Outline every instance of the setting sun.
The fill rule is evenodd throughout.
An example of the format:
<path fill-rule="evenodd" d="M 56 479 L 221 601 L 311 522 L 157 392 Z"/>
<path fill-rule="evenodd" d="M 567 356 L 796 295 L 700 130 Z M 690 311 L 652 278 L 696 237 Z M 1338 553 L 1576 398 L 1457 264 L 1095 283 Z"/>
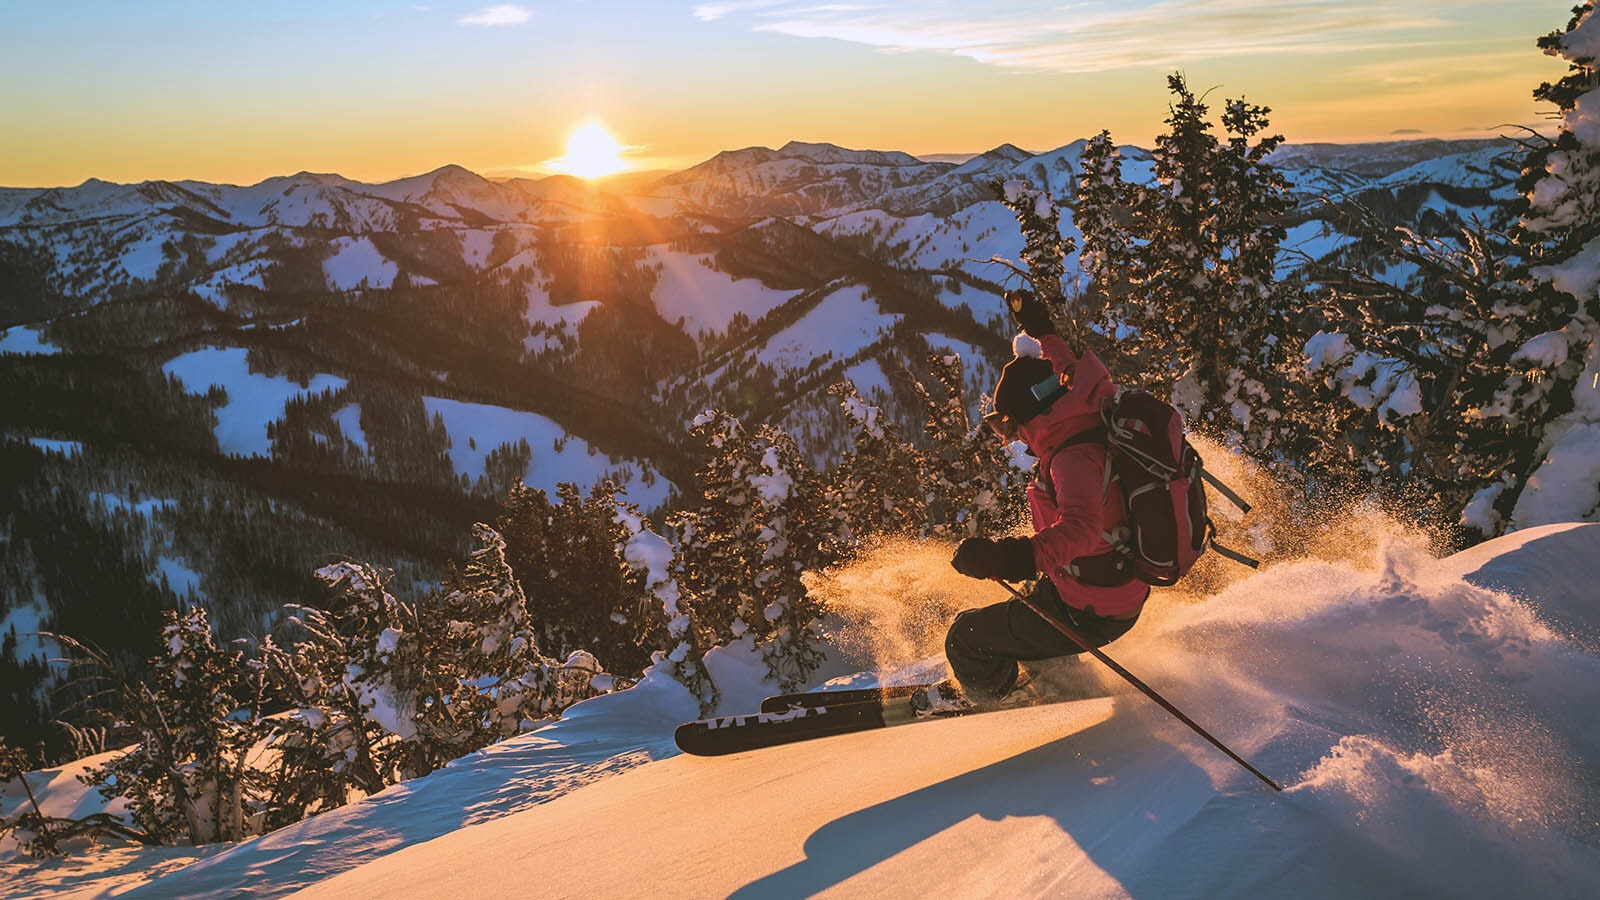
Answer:
<path fill-rule="evenodd" d="M 599 121 L 591 120 L 577 127 L 568 137 L 565 155 L 545 163 L 551 168 L 561 172 L 583 178 L 596 178 L 619 173 L 630 167 L 621 155 L 628 149 L 616 140 Z"/>

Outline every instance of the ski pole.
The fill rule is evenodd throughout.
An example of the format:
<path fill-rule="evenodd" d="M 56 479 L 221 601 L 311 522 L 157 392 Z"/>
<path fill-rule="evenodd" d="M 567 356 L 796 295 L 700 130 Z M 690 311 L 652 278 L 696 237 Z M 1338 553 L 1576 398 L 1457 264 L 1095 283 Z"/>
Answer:
<path fill-rule="evenodd" d="M 1013 596 L 1084 650 L 1105 664 L 1115 672 L 1249 772 L 1276 791 L 1282 791 L 1282 787 L 1261 772 L 1233 751 L 1158 693 L 1063 622 L 1040 607 L 1031 597 L 1024 594 L 1003 579 L 996 579 Z"/>

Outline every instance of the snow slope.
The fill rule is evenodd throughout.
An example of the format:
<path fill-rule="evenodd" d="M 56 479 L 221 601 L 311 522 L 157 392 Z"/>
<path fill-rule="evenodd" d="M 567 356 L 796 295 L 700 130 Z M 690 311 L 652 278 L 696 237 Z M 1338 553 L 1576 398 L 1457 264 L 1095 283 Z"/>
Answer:
<path fill-rule="evenodd" d="M 649 510 L 665 502 L 674 485 L 664 479 L 658 479 L 648 463 L 620 461 L 598 451 L 582 439 L 570 436 L 557 422 L 535 413 L 491 405 L 424 396 L 422 400 L 428 415 L 440 419 L 451 436 L 450 458 L 458 473 L 472 482 L 484 474 L 489 453 L 502 446 L 526 439 L 533 454 L 521 477 L 531 487 L 553 492 L 563 481 L 586 486 L 611 476 L 629 500 Z M 642 470 L 651 472 L 650 483 L 646 485 Z"/>
<path fill-rule="evenodd" d="M 1377 524 L 1374 555 L 1349 561 L 1299 560 L 1244 578 L 1207 599 L 1169 592 L 1111 654 L 1288 788 L 1274 794 L 1141 696 L 1128 694 L 849 736 L 713 760 L 671 755 L 670 726 L 693 708 L 678 686 L 649 677 L 638 688 L 576 706 L 565 719 L 346 808 L 225 850 L 122 851 L 116 862 L 15 863 L 0 871 L 7 896 L 294 896 L 303 897 L 992 897 L 1584 898 L 1600 895 L 1600 643 L 1600 614 L 1592 588 L 1600 572 L 1600 523 L 1525 530 L 1440 561 L 1429 557 L 1412 537 Z M 912 625 L 906 597 L 970 592 L 929 567 L 948 548 L 926 547 L 863 562 L 845 588 L 881 587 L 872 643 L 883 651 L 882 631 Z M 871 680 L 871 670 L 839 681 Z"/>
<path fill-rule="evenodd" d="M 247 349 L 239 347 L 210 347 L 189 352 L 169 360 L 163 367 L 163 372 L 180 380 L 189 392 L 202 393 L 219 386 L 227 392 L 227 403 L 215 410 L 218 422 L 215 432 L 221 452 L 243 456 L 271 456 L 272 448 L 267 429 L 269 423 L 282 417 L 289 400 L 345 387 L 345 379 L 326 374 L 315 375 L 308 383 L 300 384 L 287 377 L 250 372 Z"/>

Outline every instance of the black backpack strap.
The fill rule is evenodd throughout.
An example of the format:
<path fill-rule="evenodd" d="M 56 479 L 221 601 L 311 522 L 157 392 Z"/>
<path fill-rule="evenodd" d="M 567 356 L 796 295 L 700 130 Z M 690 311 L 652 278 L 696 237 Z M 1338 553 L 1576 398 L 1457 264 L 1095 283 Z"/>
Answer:
<path fill-rule="evenodd" d="M 1237 551 L 1231 549 L 1219 543 L 1213 539 L 1208 541 L 1208 546 L 1219 554 L 1233 561 L 1247 566 L 1251 568 L 1259 568 L 1260 562 Z"/>
<path fill-rule="evenodd" d="M 1108 435 L 1107 427 L 1102 424 L 1086 430 L 1069 438 L 1057 448 L 1057 452 L 1070 446 L 1085 443 L 1106 443 Z"/>
<path fill-rule="evenodd" d="M 1248 513 L 1252 507 L 1234 491 L 1214 476 L 1201 465 L 1200 474 L 1203 480 L 1217 490 L 1244 513 Z"/>

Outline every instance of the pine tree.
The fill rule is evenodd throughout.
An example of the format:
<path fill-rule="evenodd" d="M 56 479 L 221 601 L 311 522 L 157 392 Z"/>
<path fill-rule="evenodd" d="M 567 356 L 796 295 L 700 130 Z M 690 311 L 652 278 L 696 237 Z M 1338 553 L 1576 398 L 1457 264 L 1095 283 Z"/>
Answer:
<path fill-rule="evenodd" d="M 1380 223 L 1373 214 L 1357 209 L 1363 254 L 1417 273 L 1399 286 L 1366 272 L 1323 273 L 1334 288 L 1324 308 L 1324 330 L 1305 345 L 1305 354 L 1316 377 L 1306 409 L 1317 411 L 1307 433 L 1317 433 L 1304 457 L 1330 473 L 1351 462 L 1375 484 L 1417 486 L 1444 524 L 1462 523 L 1485 535 L 1554 519 L 1568 520 L 1594 514 L 1600 497 L 1539 497 L 1530 476 L 1541 461 L 1563 455 L 1563 438 L 1582 445 L 1600 432 L 1586 432 L 1600 417 L 1600 368 L 1593 355 L 1600 309 L 1595 265 L 1584 256 L 1600 234 L 1600 136 L 1587 143 L 1578 137 L 1588 120 L 1579 111 L 1579 98 L 1596 90 L 1596 69 L 1572 50 L 1571 34 L 1593 19 L 1591 5 L 1580 10 L 1567 34 L 1549 35 L 1539 45 L 1574 58 L 1572 70 L 1560 83 L 1542 86 L 1534 95 L 1560 106 L 1568 128 L 1524 157 L 1519 185 L 1522 196 L 1503 219 L 1434 236 Z"/>
<path fill-rule="evenodd" d="M 1480 225 L 1451 235 L 1427 236 L 1404 227 L 1385 227 L 1368 213 L 1356 226 L 1362 257 L 1418 273 L 1406 285 L 1395 285 L 1363 270 L 1317 273 L 1331 287 L 1322 304 L 1322 329 L 1303 344 L 1305 400 L 1291 405 L 1304 441 L 1295 445 L 1296 456 L 1322 479 L 1340 479 L 1355 471 L 1371 487 L 1416 491 L 1425 517 L 1453 524 L 1474 493 L 1525 467 L 1538 425 L 1537 417 L 1503 416 L 1495 410 L 1511 411 L 1494 398 L 1501 385 L 1524 378 L 1525 366 L 1516 360 L 1519 349 L 1539 329 L 1524 301 L 1526 290 L 1510 276 L 1510 248 L 1502 236 Z"/>
<path fill-rule="evenodd" d="M 661 623 L 660 627 L 649 629 L 658 644 L 651 657 L 652 665 L 662 667 L 672 677 L 684 685 L 698 699 L 703 712 L 709 712 L 716 702 L 716 688 L 701 660 L 710 647 L 702 642 L 709 629 L 695 626 L 673 571 L 675 552 L 670 542 L 651 528 L 650 524 L 636 509 L 622 508 L 617 516 L 623 535 L 617 549 L 626 571 L 625 579 L 642 581 L 647 598 L 639 617 Z"/>
<path fill-rule="evenodd" d="M 772 675 L 783 687 L 799 686 L 820 661 L 815 623 L 819 607 L 800 582 L 800 573 L 818 565 L 821 532 L 815 517 L 821 504 L 816 479 L 788 434 L 766 425 L 751 435 L 731 413 L 715 410 L 701 414 L 692 425 L 692 433 L 706 443 L 711 455 L 698 473 L 704 499 L 698 508 L 677 514 L 670 522 L 678 537 L 673 575 L 694 626 L 703 630 L 697 642 L 705 646 L 725 645 L 749 635 L 766 658 Z"/>
<path fill-rule="evenodd" d="M 1025 473 L 1010 464 L 1008 454 L 988 428 L 971 420 L 960 356 L 932 355 L 928 366 L 940 388 L 938 396 L 919 380 L 912 384 L 923 406 L 926 449 L 917 455 L 916 477 L 927 493 L 930 516 L 924 530 L 939 537 L 956 539 L 1004 534 L 1024 519 L 1026 511 Z"/>
<path fill-rule="evenodd" d="M 618 548 L 628 539 L 619 520 L 621 509 L 615 484 L 608 481 L 596 485 L 585 498 L 573 483 L 558 484 L 554 501 L 542 490 L 516 484 L 504 500 L 504 512 L 494 524 L 506 541 L 506 556 L 528 599 L 528 606 L 542 651 L 563 658 L 579 649 L 603 658 L 617 674 L 638 675 L 649 661 L 658 623 L 640 613 L 649 602 L 643 583 L 625 564 Z"/>
<path fill-rule="evenodd" d="M 452 575 L 423 607 L 423 618 L 428 625 L 430 665 L 448 670 L 443 682 L 452 693 L 435 701 L 434 706 L 451 706 L 453 698 L 469 698 L 474 724 L 466 736 L 467 748 L 449 759 L 516 732 L 523 720 L 543 718 L 595 693 L 589 682 L 604 673 L 596 655 L 581 649 L 567 652 L 562 662 L 541 653 L 526 599 L 507 559 L 505 541 L 494 529 L 480 523 L 473 526 L 476 547 L 459 573 Z"/>
<path fill-rule="evenodd" d="M 1285 179 L 1264 160 L 1282 141 L 1281 136 L 1256 137 L 1266 129 L 1268 109 L 1238 100 L 1227 101 L 1222 120 L 1229 137 L 1225 144 L 1212 135 L 1206 104 L 1192 93 L 1180 74 L 1167 78 L 1176 100 L 1169 108 L 1169 131 L 1157 138 L 1154 155 L 1156 184 L 1138 192 L 1133 231 L 1141 247 L 1133 272 L 1134 290 L 1110 308 L 1111 317 L 1136 332 L 1130 343 L 1158 385 L 1167 387 L 1191 424 L 1207 424 L 1229 442 L 1259 451 L 1271 444 L 1277 405 L 1271 389 L 1285 316 L 1271 276 L 1284 230 L 1279 219 L 1290 206 Z"/>
<path fill-rule="evenodd" d="M 842 555 L 873 536 L 888 534 L 918 534 L 926 530 L 929 515 L 927 490 L 917 450 L 901 437 L 898 428 L 881 409 L 865 403 L 852 383 L 844 382 L 830 386 L 829 393 L 840 398 L 841 407 L 852 428 L 853 447 L 838 458 L 825 475 L 823 494 L 832 519 L 827 538 Z"/>
<path fill-rule="evenodd" d="M 1090 306 L 1103 305 L 1098 328 L 1118 340 L 1117 358 L 1130 360 L 1143 388 L 1169 393 L 1192 425 L 1206 425 L 1225 441 L 1266 456 L 1279 436 L 1280 377 L 1292 315 L 1287 291 L 1272 279 L 1278 246 L 1285 233 L 1280 219 L 1292 205 L 1285 180 L 1265 159 L 1282 141 L 1281 136 L 1264 136 L 1270 110 L 1241 100 L 1228 100 L 1221 120 L 1229 139 L 1221 142 L 1212 132 L 1207 105 L 1190 90 L 1181 74 L 1167 79 L 1175 100 L 1169 107 L 1168 132 L 1158 137 L 1154 153 L 1154 185 L 1125 181 L 1109 134 L 1104 132 L 1087 144 L 1076 183 L 1076 222 L 1083 236 L 1082 267 Z M 1025 233 L 1040 227 L 1013 203 Z"/>
<path fill-rule="evenodd" d="M 1537 44 L 1547 54 L 1567 59 L 1570 69 L 1558 82 L 1542 84 L 1533 96 L 1558 108 L 1562 128 L 1553 141 L 1537 144 L 1526 157 L 1518 184 L 1522 197 L 1514 233 L 1525 262 L 1528 316 L 1542 329 L 1514 352 L 1512 361 L 1526 366 L 1521 381 L 1507 378 L 1485 406 L 1507 418 L 1534 418 L 1543 425 L 1531 464 L 1559 467 L 1588 453 L 1585 446 L 1600 440 L 1600 262 L 1600 129 L 1596 125 L 1600 99 L 1600 17 L 1592 0 L 1576 7 L 1566 30 L 1542 37 Z M 1561 495 L 1534 487 L 1538 479 L 1529 479 L 1498 496 L 1493 507 L 1516 527 L 1600 516 L 1600 490 Z M 1492 487 L 1480 500 L 1493 496 Z"/>
<path fill-rule="evenodd" d="M 296 749 L 295 760 L 315 780 L 334 779 L 319 795 L 329 802 L 352 791 L 370 795 L 399 780 L 394 742 L 416 736 L 417 697 L 396 693 L 388 675 L 416 655 L 416 611 L 386 590 L 392 575 L 369 564 L 347 561 L 320 568 L 316 574 L 330 589 L 328 609 L 301 608 L 289 622 L 300 634 L 282 654 L 270 657 L 272 678 L 279 692 L 299 712 L 279 723 L 278 743 Z"/>
<path fill-rule="evenodd" d="M 464 565 L 416 605 L 400 601 L 385 590 L 389 575 L 354 561 L 326 567 L 317 574 L 335 590 L 335 601 L 328 613 L 310 612 L 301 619 L 312 639 L 296 646 L 296 656 L 312 667 L 342 662 L 342 674 L 321 671 L 312 682 L 325 692 L 315 706 L 334 715 L 327 725 L 352 730 L 360 742 L 350 758 L 363 785 L 414 778 L 518 730 L 523 720 L 548 716 L 593 693 L 591 683 L 601 670 L 594 655 L 576 650 L 564 664 L 540 655 L 523 593 L 506 559 L 504 541 L 493 528 L 474 525 L 475 547 Z"/>
<path fill-rule="evenodd" d="M 357 694 L 332 679 L 338 667 L 335 651 L 342 646 L 331 619 L 317 610 L 307 610 L 300 619 L 318 640 L 303 640 L 288 648 L 282 647 L 269 635 L 258 646 L 257 660 L 272 696 L 288 709 L 272 718 L 268 746 L 278 755 L 272 774 L 265 827 L 269 830 L 291 824 L 312 815 L 344 805 L 356 796 L 378 792 L 388 781 L 377 769 L 375 746 L 382 740 L 382 729 L 366 720 Z"/>
<path fill-rule="evenodd" d="M 550 676 L 535 641 L 524 595 L 506 560 L 504 539 L 491 528 L 481 523 L 473 525 L 474 546 L 464 565 L 424 598 L 418 612 L 425 674 L 414 689 L 425 696 L 417 721 L 420 764 L 412 767 L 429 770 L 517 731 L 522 719 L 540 717 L 549 688 Z"/>
<path fill-rule="evenodd" d="M 1080 347 L 1085 336 L 1080 311 L 1069 311 L 1065 284 L 1066 258 L 1076 247 L 1075 241 L 1061 232 L 1060 209 L 1051 195 L 1022 179 L 992 182 L 991 187 L 1016 217 L 1025 241 L 1020 257 L 1021 272 L 1026 275 L 1029 287 L 1044 303 L 1069 343 Z"/>
<path fill-rule="evenodd" d="M 803 574 L 836 561 L 826 550 L 827 517 L 823 511 L 820 480 L 808 466 L 793 439 L 784 431 L 768 430 L 763 435 L 766 446 L 760 460 L 761 470 L 752 472 L 752 483 L 766 512 L 754 537 L 759 554 L 754 581 L 758 602 L 766 602 L 760 613 L 766 623 L 761 650 L 769 671 L 782 690 L 800 690 L 822 662 L 821 605 L 804 584 Z"/>
<path fill-rule="evenodd" d="M 1117 323 L 1108 320 L 1109 310 L 1124 300 L 1132 289 L 1138 246 L 1132 231 L 1132 215 L 1139 198 L 1139 188 L 1123 179 L 1119 152 L 1108 131 L 1104 131 L 1087 141 L 1080 162 L 1080 170 L 1075 182 L 1075 203 L 1072 220 L 1082 236 L 1078 259 L 1085 285 L 1078 314 L 1087 321 L 1097 322 L 1106 332 L 1114 334 Z"/>
<path fill-rule="evenodd" d="M 122 704 L 120 729 L 131 732 L 137 743 L 90 774 L 105 796 L 125 799 L 135 825 L 154 839 L 166 841 L 183 834 L 193 844 L 237 840 L 261 830 L 262 774 L 250 765 L 249 752 L 266 731 L 260 693 L 246 690 L 240 651 L 216 646 L 204 609 L 194 608 L 184 613 L 166 612 L 162 638 L 166 652 L 151 659 L 149 676 L 140 684 L 119 681 Z"/>

